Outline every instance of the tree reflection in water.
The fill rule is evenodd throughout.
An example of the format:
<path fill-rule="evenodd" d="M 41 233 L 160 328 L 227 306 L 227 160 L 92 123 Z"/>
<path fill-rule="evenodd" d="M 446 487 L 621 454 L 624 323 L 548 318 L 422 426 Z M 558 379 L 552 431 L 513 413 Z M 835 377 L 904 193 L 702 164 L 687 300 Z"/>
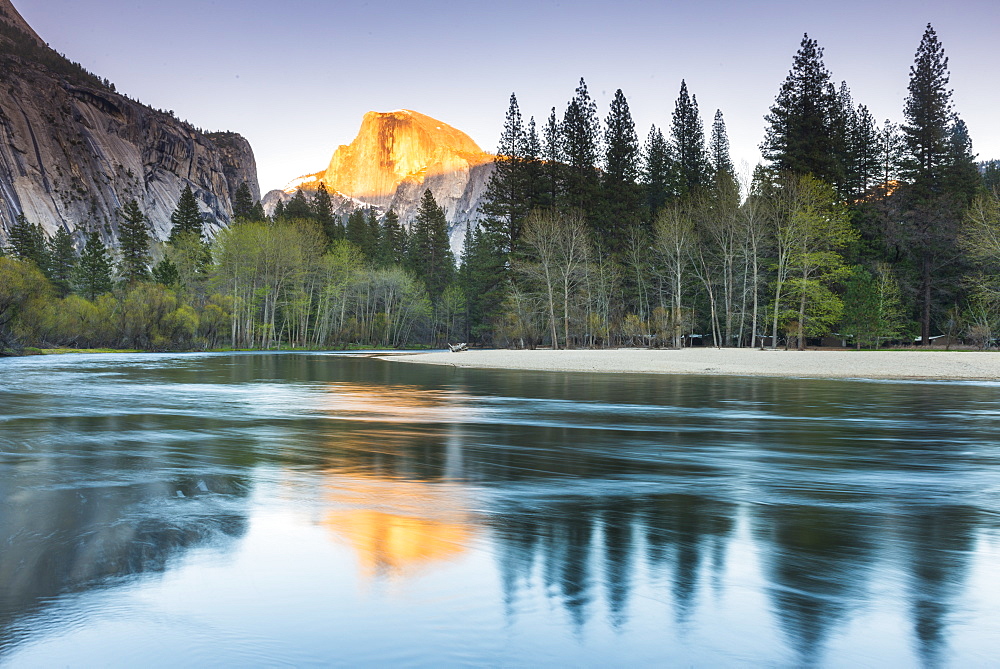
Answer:
<path fill-rule="evenodd" d="M 881 613 L 913 638 L 914 660 L 932 668 L 950 663 L 957 607 L 968 606 L 965 583 L 986 558 L 976 551 L 984 536 L 997 534 L 997 500 L 981 492 L 996 488 L 998 405 L 991 388 L 777 380 L 477 372 L 308 355 L 215 356 L 120 363 L 115 377 L 101 381 L 102 363 L 65 363 L 79 392 L 64 400 L 58 373 L 20 379 L 21 387 L 43 386 L 33 394 L 10 390 L 0 432 L 0 653 L 31 635 L 31 618 L 60 604 L 59 596 L 125 584 L 138 575 L 169 571 L 200 545 L 236 555 L 257 511 L 282 503 L 357 561 L 361 579 L 418 582 L 476 565 L 478 582 L 496 582 L 491 603 L 507 627 L 497 633 L 501 645 L 552 607 L 578 650 L 602 638 L 635 640 L 635 630 L 647 632 L 645 643 L 708 648 L 685 658 L 811 666 L 824 664 L 856 623 Z M 758 641 L 741 635 L 772 633 L 784 652 L 766 648 L 762 657 L 742 649 Z M 660 625 L 663 640 L 648 638 L 650 624 Z M 262 489 L 279 491 L 278 499 L 260 497 Z"/>

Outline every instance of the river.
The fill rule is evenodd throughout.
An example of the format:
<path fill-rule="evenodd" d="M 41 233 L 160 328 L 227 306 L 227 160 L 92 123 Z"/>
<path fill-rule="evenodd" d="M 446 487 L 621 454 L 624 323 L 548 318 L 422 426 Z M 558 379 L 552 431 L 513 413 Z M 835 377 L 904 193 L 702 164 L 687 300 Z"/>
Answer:
<path fill-rule="evenodd" d="M 995 664 L 1000 620 L 1000 385 L 490 371 L 406 364 L 344 354 L 208 354 L 65 355 L 0 360 L 0 666 L 680 666 L 965 667 Z"/>

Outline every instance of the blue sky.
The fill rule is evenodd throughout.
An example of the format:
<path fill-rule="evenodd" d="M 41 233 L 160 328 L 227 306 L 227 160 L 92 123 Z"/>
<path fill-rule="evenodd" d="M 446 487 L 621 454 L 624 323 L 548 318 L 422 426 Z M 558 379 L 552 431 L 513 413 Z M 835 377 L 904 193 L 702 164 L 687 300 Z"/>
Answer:
<path fill-rule="evenodd" d="M 485 149 L 494 151 L 511 91 L 517 93 L 524 114 L 544 118 L 554 105 L 561 114 L 580 77 L 584 77 L 604 116 L 616 88 L 624 89 L 643 140 L 651 123 L 667 126 L 682 77 L 698 99 L 707 128 L 717 107 L 725 114 L 735 161 L 757 162 L 766 114 L 805 31 L 819 41 L 835 80 L 847 80 L 857 102 L 867 104 L 877 119 L 900 121 L 910 65 L 926 24 L 932 22 L 950 59 L 955 106 L 967 123 L 980 158 L 1000 158 L 1000 80 L 993 65 L 1000 28 L 1000 3 L 990 0 L 947 3 L 919 1 L 817 3 L 808 1 L 596 2 L 513 1 L 473 2 L 354 2 L 223 0 L 14 0 L 17 9 L 50 45 L 149 105 L 172 110 L 201 128 L 240 131 L 254 146 L 262 190 L 279 187 L 296 176 L 324 168 L 336 146 L 352 140 L 366 111 L 411 108 L 444 121 L 468 133 Z"/>

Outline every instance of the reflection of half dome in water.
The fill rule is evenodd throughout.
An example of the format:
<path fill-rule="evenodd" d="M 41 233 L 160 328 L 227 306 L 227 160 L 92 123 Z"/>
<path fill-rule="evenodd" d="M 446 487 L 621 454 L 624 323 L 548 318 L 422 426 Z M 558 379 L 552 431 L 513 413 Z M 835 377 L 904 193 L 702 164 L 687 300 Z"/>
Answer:
<path fill-rule="evenodd" d="M 356 551 L 363 574 L 369 578 L 387 574 L 404 575 L 437 562 L 448 561 L 465 552 L 475 532 L 472 518 L 464 509 L 458 488 L 453 485 L 367 477 L 350 477 L 333 475 L 329 478 L 327 499 L 334 507 L 323 516 L 321 523 Z"/>
<path fill-rule="evenodd" d="M 431 423 L 465 422 L 472 418 L 473 407 L 468 396 L 449 390 L 432 390 L 421 386 L 401 385 L 375 385 L 351 383 L 335 383 L 327 386 L 327 392 L 321 396 L 321 409 L 331 417 L 347 420 L 382 422 Z"/>

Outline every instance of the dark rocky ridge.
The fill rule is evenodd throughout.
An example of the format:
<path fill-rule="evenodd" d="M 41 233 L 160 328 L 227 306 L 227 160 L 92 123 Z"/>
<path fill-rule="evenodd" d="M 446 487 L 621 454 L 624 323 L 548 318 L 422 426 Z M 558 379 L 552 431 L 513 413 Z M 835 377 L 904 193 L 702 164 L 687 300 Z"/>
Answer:
<path fill-rule="evenodd" d="M 114 87 L 42 44 L 7 0 L 0 0 L 0 238 L 4 239 L 15 217 L 22 212 L 29 221 L 41 224 L 50 236 L 60 226 L 82 237 L 79 231 L 109 229 L 112 241 L 115 236 L 117 211 L 128 199 L 135 198 L 149 218 L 155 236 L 163 240 L 169 233 L 170 217 L 186 184 L 192 186 L 210 231 L 226 225 L 231 219 L 233 193 L 245 180 L 255 197 L 259 197 L 255 160 L 249 143 L 235 132 L 205 133 L 167 113 L 149 108 L 114 91 Z"/>

